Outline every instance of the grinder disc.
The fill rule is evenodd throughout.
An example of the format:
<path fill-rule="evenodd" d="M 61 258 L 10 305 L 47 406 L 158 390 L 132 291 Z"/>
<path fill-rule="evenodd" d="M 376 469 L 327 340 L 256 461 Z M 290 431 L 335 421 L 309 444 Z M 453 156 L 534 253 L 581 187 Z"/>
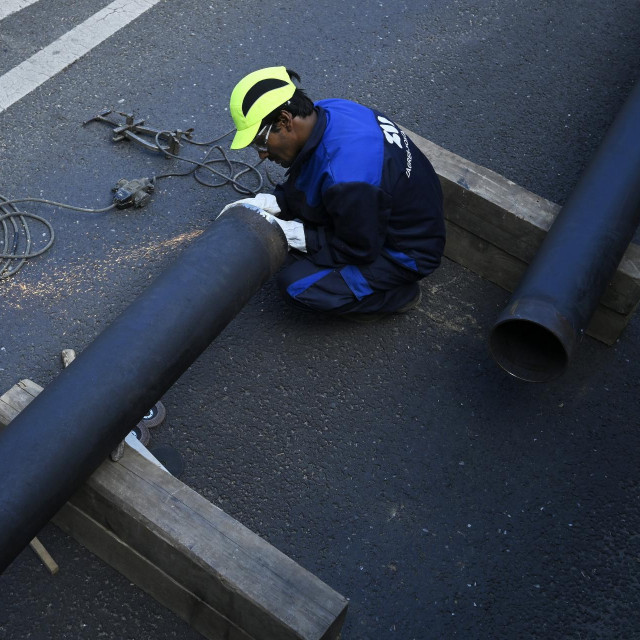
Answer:
<path fill-rule="evenodd" d="M 132 431 L 140 442 L 142 445 L 147 446 L 150 440 L 150 434 L 149 430 L 145 424 L 143 420 L 137 424 Z"/>
<path fill-rule="evenodd" d="M 152 428 L 158 426 L 163 423 L 166 417 L 166 410 L 162 402 L 158 401 L 143 417 L 139 424 L 143 424 L 148 428 Z"/>

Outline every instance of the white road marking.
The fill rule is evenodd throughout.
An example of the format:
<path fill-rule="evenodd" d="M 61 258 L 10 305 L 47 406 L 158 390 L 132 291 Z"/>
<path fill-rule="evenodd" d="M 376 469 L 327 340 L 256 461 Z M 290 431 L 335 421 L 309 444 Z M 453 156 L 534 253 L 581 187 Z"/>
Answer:
<path fill-rule="evenodd" d="M 116 0 L 46 47 L 0 77 L 0 113 L 83 56 L 92 49 L 158 3 L 161 0 Z"/>
<path fill-rule="evenodd" d="M 12 14 L 21 10 L 38 1 L 39 0 L 2 0 L 2 4 L 0 7 L 0 20 Z"/>

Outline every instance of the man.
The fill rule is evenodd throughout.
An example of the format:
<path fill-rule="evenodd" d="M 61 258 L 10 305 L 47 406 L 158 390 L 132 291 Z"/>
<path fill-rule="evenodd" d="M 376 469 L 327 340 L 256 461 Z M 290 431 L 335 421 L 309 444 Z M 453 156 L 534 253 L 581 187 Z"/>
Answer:
<path fill-rule="evenodd" d="M 237 131 L 230 148 L 255 147 L 261 159 L 267 158 L 287 169 L 286 181 L 276 187 L 274 195 L 264 194 L 232 203 L 255 207 L 285 231 L 291 252 L 289 260 L 276 279 L 286 301 L 302 309 L 339 314 L 349 319 L 365 321 L 414 308 L 421 301 L 418 281 L 439 266 L 445 242 L 442 196 L 439 180 L 428 160 L 398 126 L 381 113 L 350 101 L 337 99 L 322 100 L 314 104 L 292 81 L 300 76 L 284 67 L 270 67 L 251 73 L 238 83 L 231 94 L 230 109 Z"/>

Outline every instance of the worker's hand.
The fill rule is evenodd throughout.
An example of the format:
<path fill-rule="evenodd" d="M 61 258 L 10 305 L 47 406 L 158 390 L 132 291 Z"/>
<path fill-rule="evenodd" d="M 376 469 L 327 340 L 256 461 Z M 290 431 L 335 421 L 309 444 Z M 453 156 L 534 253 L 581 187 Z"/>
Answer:
<path fill-rule="evenodd" d="M 272 224 L 276 224 L 280 226 L 286 237 L 289 248 L 292 248 L 306 253 L 307 252 L 305 235 L 303 223 L 296 220 L 288 221 L 282 220 L 274 216 L 263 210 L 260 210 L 259 213 Z"/>
<path fill-rule="evenodd" d="M 273 224 L 278 224 L 285 234 L 289 247 L 306 253 L 306 242 L 303 223 L 295 220 L 291 221 L 287 221 L 279 219 L 268 211 L 259 206 L 260 202 L 268 204 L 266 206 L 274 207 L 280 212 L 274 197 L 268 194 L 259 194 L 254 198 L 244 199 L 227 205 L 220 213 L 218 217 L 222 216 L 229 209 L 236 206 L 243 206 L 256 211 L 266 219 Z"/>
<path fill-rule="evenodd" d="M 261 193 L 252 198 L 247 198 L 236 201 L 225 206 L 219 215 L 223 214 L 224 212 L 233 207 L 240 205 L 252 206 L 262 210 L 276 217 L 281 211 L 277 203 L 276 197 L 271 194 Z"/>

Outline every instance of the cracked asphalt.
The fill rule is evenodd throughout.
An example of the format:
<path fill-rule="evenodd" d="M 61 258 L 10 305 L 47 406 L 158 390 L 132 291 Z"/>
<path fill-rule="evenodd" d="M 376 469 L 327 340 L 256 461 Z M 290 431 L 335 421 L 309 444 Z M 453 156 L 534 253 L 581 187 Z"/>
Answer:
<path fill-rule="evenodd" d="M 270 281 L 166 395 L 167 421 L 152 433 L 152 445 L 169 444 L 179 449 L 186 467 L 180 479 L 351 600 L 342 636 L 345 640 L 640 639 L 640 473 L 636 458 L 639 447 L 640 320 L 636 316 L 613 348 L 586 338 L 563 378 L 547 385 L 527 385 L 505 375 L 489 357 L 486 336 L 509 294 L 446 259 L 440 269 L 423 283 L 423 303 L 418 311 L 368 327 L 316 318 L 287 309 Z M 272 63 L 296 69 L 312 98 L 345 97 L 376 107 L 410 130 L 559 204 L 564 203 L 639 75 L 640 11 L 637 1 L 495 1 L 257 2 L 165 0 L 0 115 L 0 194 L 6 197 L 37 196 L 87 207 L 105 207 L 116 181 L 185 168 L 132 145 L 112 143 L 106 125 L 80 123 L 107 107 L 133 111 L 154 127 L 195 128 L 198 139 L 213 139 L 232 128 L 227 106 L 230 89 L 245 73 Z M 91 215 L 31 204 L 24 208 L 50 220 L 57 235 L 52 249 L 0 284 L 0 392 L 26 377 L 46 386 L 61 371 L 61 349 L 83 350 L 237 194 L 229 187 L 208 190 L 189 177 L 163 180 L 147 209 Z M 39 536 L 61 567 L 53 578 L 27 548 L 0 578 L 0 637 L 8 640 L 195 639 L 198 633 L 50 524 Z M 107 0 L 48 0 L 0 21 L 0 75 L 102 8 Z"/>

